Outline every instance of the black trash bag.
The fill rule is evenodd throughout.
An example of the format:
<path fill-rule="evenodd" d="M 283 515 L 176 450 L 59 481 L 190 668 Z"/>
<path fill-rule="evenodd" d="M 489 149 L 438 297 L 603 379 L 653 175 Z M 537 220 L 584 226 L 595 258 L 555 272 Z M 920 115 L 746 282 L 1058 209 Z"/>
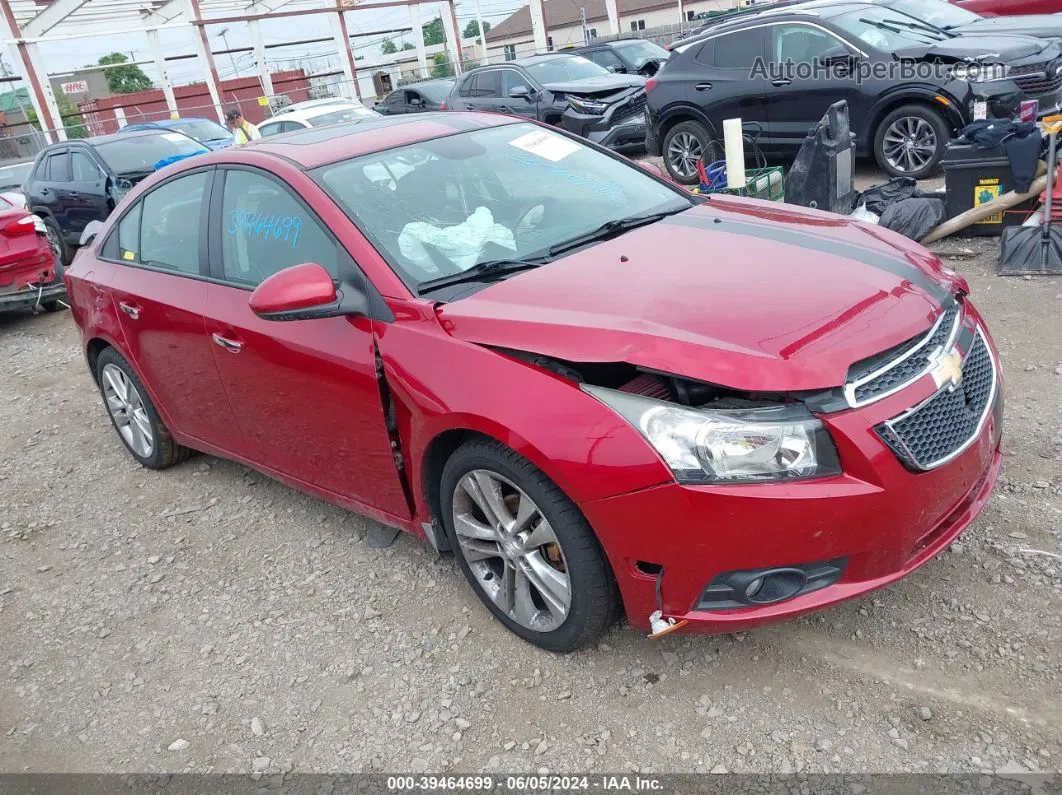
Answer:
<path fill-rule="evenodd" d="M 871 212 L 881 215 L 887 207 L 897 202 L 911 197 L 915 194 L 916 182 L 912 177 L 895 177 L 885 184 L 873 186 L 859 194 L 855 202 L 856 206 L 863 205 Z"/>
<path fill-rule="evenodd" d="M 946 219 L 946 205 L 942 199 L 913 197 L 904 199 L 889 205 L 881 214 L 878 225 L 899 233 L 917 242 Z"/>
<path fill-rule="evenodd" d="M 847 103 L 843 100 L 829 106 L 826 114 L 808 133 L 791 167 L 785 175 L 784 188 L 785 202 L 846 215 L 854 208 L 855 195 L 853 177 L 854 151 Z"/>

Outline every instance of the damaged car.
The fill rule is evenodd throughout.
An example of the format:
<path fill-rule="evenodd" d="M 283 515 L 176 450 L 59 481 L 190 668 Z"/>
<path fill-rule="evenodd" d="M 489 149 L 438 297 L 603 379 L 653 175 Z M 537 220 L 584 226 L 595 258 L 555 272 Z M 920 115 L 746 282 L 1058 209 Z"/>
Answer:
<path fill-rule="evenodd" d="M 62 278 L 62 267 L 42 219 L 0 197 L 0 312 L 27 309 L 55 312 L 59 310 L 66 295 L 65 285 Z"/>
<path fill-rule="evenodd" d="M 690 195 L 648 168 L 547 125 L 486 113 L 424 113 L 306 131 L 180 163 L 138 184 L 65 274 L 91 375 L 122 443 L 142 466 L 162 470 L 200 451 L 245 463 L 285 483 L 423 539 L 455 559 L 475 594 L 505 627 L 545 649 L 564 653 L 593 643 L 622 608 L 633 626 L 648 632 L 732 632 L 820 609 L 896 582 L 946 548 L 983 509 L 999 473 L 1002 406 L 998 353 L 963 280 L 923 247 L 887 230 L 821 212 L 743 198 Z"/>
<path fill-rule="evenodd" d="M 1057 40 L 1011 35 L 956 35 L 929 25 L 896 9 L 854 0 L 815 0 L 811 2 L 746 9 L 712 18 L 698 35 L 673 43 L 668 63 L 647 83 L 648 151 L 661 155 L 671 176 L 686 185 L 697 182 L 696 160 L 710 162 L 722 158 L 722 120 L 733 117 L 755 123 L 762 132 L 756 141 L 767 155 L 793 156 L 831 103 L 847 100 L 857 156 L 872 156 L 889 175 L 921 179 L 935 172 L 948 141 L 982 110 L 987 117 L 1012 118 L 1024 99 L 1038 99 L 1041 116 L 1056 112 L 1062 100 L 1062 51 Z"/>
<path fill-rule="evenodd" d="M 646 79 L 638 74 L 617 74 L 581 55 L 565 53 L 546 53 L 473 70 L 458 78 L 447 105 L 450 110 L 487 111 L 522 116 L 560 127 L 599 144 L 613 148 L 639 147 L 644 145 L 646 132 L 644 111 Z"/>

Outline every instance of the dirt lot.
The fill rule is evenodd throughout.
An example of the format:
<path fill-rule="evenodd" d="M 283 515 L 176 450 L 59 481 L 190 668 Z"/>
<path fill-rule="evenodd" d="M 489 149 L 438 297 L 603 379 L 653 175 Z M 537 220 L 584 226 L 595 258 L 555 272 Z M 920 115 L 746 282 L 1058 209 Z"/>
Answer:
<path fill-rule="evenodd" d="M 201 456 L 163 473 L 142 470 L 120 446 L 84 365 L 69 314 L 0 316 L 0 771 L 588 771 L 1059 771 L 1062 755 L 1062 279 L 1001 279 L 992 275 L 999 245 L 948 241 L 942 249 L 984 248 L 980 257 L 950 263 L 970 279 L 975 300 L 993 329 L 1006 373 L 1005 476 L 981 519 L 948 551 L 897 586 L 799 622 L 734 636 L 668 638 L 655 642 L 619 625 L 596 648 L 563 658 L 538 651 L 505 631 L 476 600 L 450 559 L 437 559 L 428 546 L 405 537 L 383 551 L 365 544 L 368 521 L 288 489 L 242 466 Z"/>

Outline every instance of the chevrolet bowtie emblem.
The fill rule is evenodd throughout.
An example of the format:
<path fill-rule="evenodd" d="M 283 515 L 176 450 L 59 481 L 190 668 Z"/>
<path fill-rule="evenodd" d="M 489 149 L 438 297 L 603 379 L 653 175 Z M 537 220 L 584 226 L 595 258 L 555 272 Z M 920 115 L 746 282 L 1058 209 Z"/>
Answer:
<path fill-rule="evenodd" d="M 949 391 L 952 391 L 960 384 L 962 376 L 962 360 L 959 354 L 955 351 L 942 358 L 935 368 L 932 372 L 933 379 L 938 388 L 948 386 Z"/>

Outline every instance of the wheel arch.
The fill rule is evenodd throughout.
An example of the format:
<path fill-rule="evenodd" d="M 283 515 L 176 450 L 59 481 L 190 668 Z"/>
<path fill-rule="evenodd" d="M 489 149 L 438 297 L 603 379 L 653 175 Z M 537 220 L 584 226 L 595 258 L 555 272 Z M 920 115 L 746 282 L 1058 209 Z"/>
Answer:
<path fill-rule="evenodd" d="M 861 154 L 873 154 L 874 141 L 881 122 L 891 112 L 904 105 L 921 105 L 940 114 L 954 130 L 960 129 L 965 123 L 957 108 L 957 101 L 948 97 L 949 105 L 944 105 L 933 98 L 942 95 L 938 92 L 917 90 L 884 96 L 872 107 L 863 129 L 857 138 L 857 147 Z"/>
<path fill-rule="evenodd" d="M 691 121 L 696 122 L 705 126 L 713 138 L 718 138 L 718 133 L 715 126 L 708 117 L 697 107 L 690 105 L 678 105 L 663 111 L 657 123 L 658 127 L 657 139 L 662 149 L 667 135 L 673 127 L 683 122 Z"/>

